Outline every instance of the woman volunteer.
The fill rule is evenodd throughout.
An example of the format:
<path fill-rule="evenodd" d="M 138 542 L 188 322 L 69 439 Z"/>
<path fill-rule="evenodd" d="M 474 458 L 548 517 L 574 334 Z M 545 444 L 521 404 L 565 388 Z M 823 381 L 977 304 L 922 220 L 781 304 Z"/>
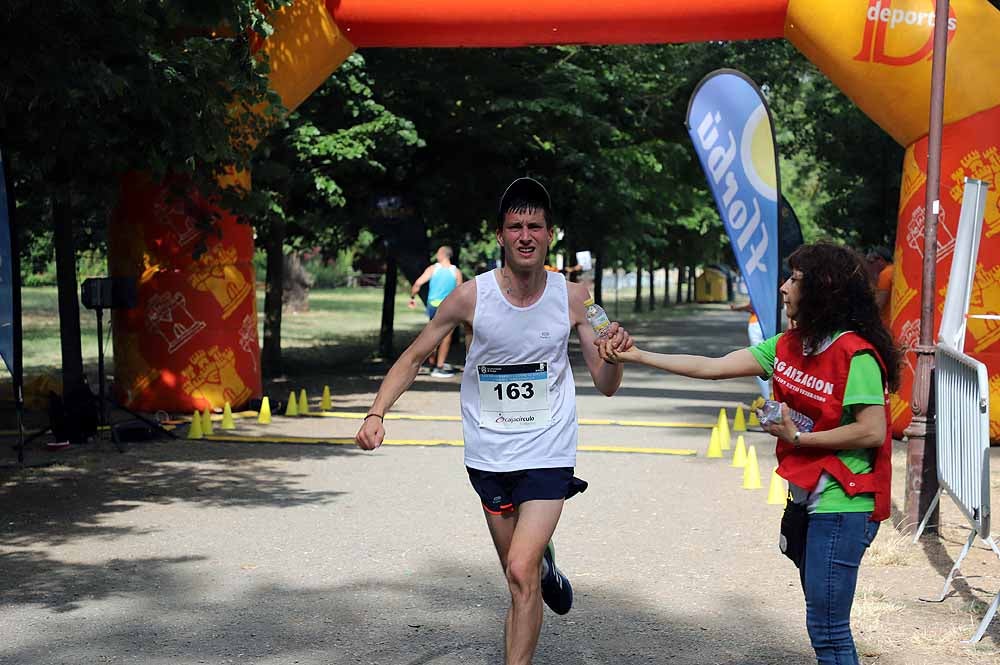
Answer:
<path fill-rule="evenodd" d="M 888 426 L 888 391 L 897 387 L 899 354 L 882 322 L 863 261 L 854 251 L 825 242 L 800 247 L 788 258 L 792 273 L 780 290 L 792 328 L 756 345 L 718 358 L 650 353 L 636 347 L 618 352 L 598 340 L 602 356 L 610 362 L 635 362 L 693 378 L 716 379 L 750 376 L 772 377 L 775 399 L 782 403 L 780 420 L 764 426 L 777 439 L 778 473 L 789 481 L 789 499 L 782 521 L 781 549 L 797 564 L 806 602 L 806 625 L 819 664 L 858 664 L 858 659 L 850 627 L 850 616 L 861 558 L 877 532 L 881 520 L 888 518 L 891 477 L 891 437 Z M 813 420 L 811 431 L 802 431 L 792 422 L 790 408 Z"/>

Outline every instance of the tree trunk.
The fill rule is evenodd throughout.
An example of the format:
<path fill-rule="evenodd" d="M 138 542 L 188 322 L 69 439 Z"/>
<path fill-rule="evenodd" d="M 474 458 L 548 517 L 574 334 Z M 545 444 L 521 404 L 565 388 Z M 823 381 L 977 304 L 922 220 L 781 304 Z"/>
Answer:
<path fill-rule="evenodd" d="M 682 288 L 686 280 L 686 267 L 683 265 L 677 265 L 677 272 L 676 295 L 675 301 L 677 305 L 682 303 Z"/>
<path fill-rule="evenodd" d="M 603 307 L 603 296 L 602 292 L 603 280 L 603 263 L 601 253 L 597 252 L 593 257 L 594 283 L 594 294 L 595 302 Z"/>
<path fill-rule="evenodd" d="M 693 300 L 693 296 L 695 281 L 695 267 L 690 265 L 687 267 L 687 281 L 686 302 L 690 304 Z"/>
<path fill-rule="evenodd" d="M 386 267 L 379 348 L 381 357 L 385 360 L 393 359 L 394 355 L 393 337 L 395 300 L 398 274 L 395 258 L 387 250 L 386 255 Z"/>
<path fill-rule="evenodd" d="M 634 312 L 639 313 L 643 312 L 642 297 L 642 268 L 641 264 L 637 264 L 636 271 L 636 288 L 634 306 Z"/>
<path fill-rule="evenodd" d="M 283 269 L 284 273 L 283 290 L 283 307 L 294 313 L 309 311 L 308 297 L 310 289 L 314 281 L 313 277 L 305 270 L 299 253 L 293 252 L 283 256 Z"/>
<path fill-rule="evenodd" d="M 670 289 L 669 291 L 670 281 L 670 267 L 668 263 L 661 267 L 664 269 L 665 278 L 663 304 L 664 308 L 669 308 L 671 304 Z"/>
<path fill-rule="evenodd" d="M 656 307 L 655 290 L 655 274 L 656 264 L 652 257 L 650 257 L 649 286 L 649 311 L 654 311 Z"/>
<path fill-rule="evenodd" d="M 620 267 L 616 265 L 614 269 L 615 277 L 614 287 L 615 293 L 614 316 L 616 321 L 620 318 L 619 311 L 620 287 Z"/>
<path fill-rule="evenodd" d="M 55 196 L 52 206 L 53 223 L 57 278 L 58 303 L 62 368 L 63 394 L 69 394 L 71 389 L 83 383 L 84 379 L 81 342 L 79 296 L 75 260 L 75 246 L 72 227 L 72 212 L 69 205 L 69 193 L 64 191 Z"/>
<path fill-rule="evenodd" d="M 284 288 L 284 256 L 283 243 L 285 235 L 285 223 L 278 221 L 273 224 L 265 246 L 266 256 L 266 278 L 264 312 L 265 317 L 264 324 L 262 354 L 262 373 L 265 378 L 278 377 L 282 372 L 281 333 L 283 292 Z"/>

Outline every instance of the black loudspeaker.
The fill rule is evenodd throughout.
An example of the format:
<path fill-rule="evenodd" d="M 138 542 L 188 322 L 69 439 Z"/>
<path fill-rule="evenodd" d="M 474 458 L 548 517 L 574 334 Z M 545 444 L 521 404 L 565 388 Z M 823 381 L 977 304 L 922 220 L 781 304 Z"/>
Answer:
<path fill-rule="evenodd" d="M 136 279 L 132 277 L 103 277 L 85 279 L 81 286 L 81 303 L 88 309 L 129 309 L 135 307 L 137 302 L 137 286 Z"/>

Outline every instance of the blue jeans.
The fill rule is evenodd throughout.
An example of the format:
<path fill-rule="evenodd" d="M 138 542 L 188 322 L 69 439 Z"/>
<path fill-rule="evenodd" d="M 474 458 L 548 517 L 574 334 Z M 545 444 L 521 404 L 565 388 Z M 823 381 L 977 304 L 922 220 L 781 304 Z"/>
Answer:
<path fill-rule="evenodd" d="M 880 524 L 870 521 L 870 513 L 814 513 L 809 516 L 804 561 L 799 573 L 806 602 L 806 622 L 809 636 L 819 665 L 858 665 L 858 658 L 850 627 L 850 615 L 856 587 L 859 565 L 865 551 L 877 533 Z"/>

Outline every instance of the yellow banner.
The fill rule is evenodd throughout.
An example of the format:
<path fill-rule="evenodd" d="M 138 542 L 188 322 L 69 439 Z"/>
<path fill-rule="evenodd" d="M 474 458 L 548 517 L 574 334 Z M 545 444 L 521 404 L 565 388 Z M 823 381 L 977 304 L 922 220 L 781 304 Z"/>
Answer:
<path fill-rule="evenodd" d="M 784 35 L 841 89 L 872 119 L 904 147 L 927 134 L 935 1 L 931 0 L 790 0 Z M 997 65 L 1000 35 L 1000 13 L 985 0 L 952 0 L 949 13 L 945 111 L 945 123 L 951 123 L 1000 104 L 1000 69 Z"/>

